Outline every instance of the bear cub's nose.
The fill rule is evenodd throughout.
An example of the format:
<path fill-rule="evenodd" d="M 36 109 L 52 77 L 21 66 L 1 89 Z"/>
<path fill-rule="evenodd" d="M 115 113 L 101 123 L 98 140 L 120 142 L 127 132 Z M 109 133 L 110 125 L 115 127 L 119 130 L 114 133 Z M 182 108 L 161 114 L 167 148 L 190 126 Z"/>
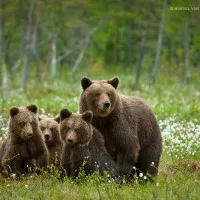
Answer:
<path fill-rule="evenodd" d="M 51 135 L 46 134 L 45 137 L 46 140 L 49 140 L 50 136 Z"/>
<path fill-rule="evenodd" d="M 68 139 L 67 139 L 70 144 L 73 140 L 72 137 L 68 137 Z"/>
<path fill-rule="evenodd" d="M 109 101 L 105 101 L 103 105 L 104 107 L 104 108 L 108 109 L 110 106 L 110 102 Z"/>
<path fill-rule="evenodd" d="M 30 137 L 34 134 L 30 132 L 26 134 L 29 136 L 27 137 Z"/>

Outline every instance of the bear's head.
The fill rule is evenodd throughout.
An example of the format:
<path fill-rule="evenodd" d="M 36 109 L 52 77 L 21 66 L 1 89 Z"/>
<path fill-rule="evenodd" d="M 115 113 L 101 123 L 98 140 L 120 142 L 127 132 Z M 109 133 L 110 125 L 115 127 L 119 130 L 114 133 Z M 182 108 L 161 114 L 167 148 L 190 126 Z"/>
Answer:
<path fill-rule="evenodd" d="M 51 146 L 61 140 L 59 130 L 59 125 L 57 119 L 51 118 L 46 117 L 46 118 L 39 119 L 40 128 L 45 139 L 46 144 L 48 145 L 46 146 Z"/>
<path fill-rule="evenodd" d="M 72 147 L 78 145 L 87 145 L 90 141 L 92 137 L 93 132 L 91 123 L 93 116 L 92 112 L 91 111 L 87 111 L 82 114 L 73 114 L 69 111 L 66 109 L 62 109 L 60 113 L 60 121 L 61 119 L 60 126 L 60 131 L 62 139 L 65 143 L 66 144 Z"/>
<path fill-rule="evenodd" d="M 94 115 L 94 116 L 105 117 L 109 115 L 114 109 L 118 98 L 117 95 L 116 89 L 119 83 L 119 79 L 116 77 L 110 80 L 93 80 L 93 81 L 87 78 L 82 78 L 81 83 L 83 90 L 83 91 L 81 95 L 81 100 L 83 100 L 85 105 L 82 105 L 87 107 L 87 109 L 92 111 Z"/>
<path fill-rule="evenodd" d="M 38 108 L 36 105 L 32 104 L 31 105 L 24 107 L 12 107 L 10 110 L 9 129 L 10 136 L 13 137 L 23 140 L 28 140 L 34 136 L 34 135 L 37 131 L 39 127 L 38 126 L 38 119 L 36 113 L 37 115 Z"/>

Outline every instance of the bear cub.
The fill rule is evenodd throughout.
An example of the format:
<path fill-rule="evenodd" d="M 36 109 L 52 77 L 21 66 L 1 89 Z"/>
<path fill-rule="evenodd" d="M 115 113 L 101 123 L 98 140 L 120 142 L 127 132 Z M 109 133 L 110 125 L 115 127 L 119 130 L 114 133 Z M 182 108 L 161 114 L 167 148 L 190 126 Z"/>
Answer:
<path fill-rule="evenodd" d="M 40 128 L 45 139 L 45 142 L 47 146 L 49 154 L 49 165 L 51 165 L 60 166 L 61 162 L 62 144 L 62 140 L 59 132 L 59 128 L 58 119 L 51 118 L 45 117 L 46 118 L 39 119 Z"/>
<path fill-rule="evenodd" d="M 60 120 L 61 118 L 60 126 L 60 130 L 61 136 L 64 142 L 64 149 L 62 159 L 62 163 L 64 168 L 71 177 L 77 177 L 81 169 L 83 169 L 84 173 L 89 174 L 98 171 L 102 176 L 104 172 L 108 172 L 113 178 L 119 175 L 117 167 L 105 148 L 104 139 L 100 132 L 91 125 L 91 120 L 92 122 L 93 115 L 91 111 L 87 111 L 82 114 L 73 114 L 66 109 L 62 109 L 60 113 Z"/>
<path fill-rule="evenodd" d="M 28 166 L 32 164 L 34 159 L 36 166 L 40 169 L 45 168 L 48 164 L 48 151 L 43 137 L 40 129 L 37 114 L 38 109 L 36 105 L 30 105 L 26 107 L 12 107 L 10 110 L 10 115 L 8 129 L 8 133 L 5 146 L 5 152 L 2 159 L 2 165 L 5 171 L 9 173 L 15 173 L 18 175 L 28 172 Z"/>

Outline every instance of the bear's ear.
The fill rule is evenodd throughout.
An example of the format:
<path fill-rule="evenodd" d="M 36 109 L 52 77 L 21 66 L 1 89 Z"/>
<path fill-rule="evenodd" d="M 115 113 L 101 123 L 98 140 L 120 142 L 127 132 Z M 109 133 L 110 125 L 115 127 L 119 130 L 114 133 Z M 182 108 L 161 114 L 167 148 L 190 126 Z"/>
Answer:
<path fill-rule="evenodd" d="M 88 78 L 85 77 L 81 79 L 81 83 L 83 90 L 87 89 L 92 83 L 92 81 Z"/>
<path fill-rule="evenodd" d="M 38 110 L 38 107 L 34 104 L 30 104 L 32 105 L 27 106 L 27 109 L 32 112 L 36 114 Z"/>
<path fill-rule="evenodd" d="M 60 123 L 60 119 L 61 121 L 60 116 L 57 117 L 53 119 L 58 123 Z"/>
<path fill-rule="evenodd" d="M 10 110 L 10 116 L 13 117 L 19 112 L 19 108 L 16 107 L 12 107 Z"/>
<path fill-rule="evenodd" d="M 82 119 L 89 123 L 91 123 L 93 118 L 93 114 L 92 111 L 87 111 L 82 114 Z"/>
<path fill-rule="evenodd" d="M 119 83 L 119 78 L 118 77 L 114 77 L 113 79 L 106 81 L 110 84 L 116 89 Z"/>
<path fill-rule="evenodd" d="M 72 111 L 71 113 L 68 109 L 62 109 L 60 112 L 60 121 L 62 121 L 66 118 L 68 118 L 72 115 Z"/>

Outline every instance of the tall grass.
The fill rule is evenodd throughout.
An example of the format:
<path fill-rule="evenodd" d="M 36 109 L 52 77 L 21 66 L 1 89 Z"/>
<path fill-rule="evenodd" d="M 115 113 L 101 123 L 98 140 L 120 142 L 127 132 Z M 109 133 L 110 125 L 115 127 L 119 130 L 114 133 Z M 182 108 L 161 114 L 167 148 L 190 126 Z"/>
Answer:
<path fill-rule="evenodd" d="M 147 75 L 141 76 L 141 86 L 137 90 L 134 85 L 134 71 L 119 68 L 107 70 L 103 69 L 99 72 L 78 71 L 73 76 L 68 72 L 62 72 L 55 82 L 49 78 L 40 83 L 31 74 L 26 90 L 20 87 L 17 78 L 19 74 L 16 75 L 16 79 L 10 81 L 7 99 L 0 99 L 1 110 L 0 115 L 0 141 L 2 141 L 7 133 L 7 122 L 9 115 L 9 109 L 13 106 L 22 106 L 34 103 L 40 107 L 39 115 L 57 116 L 62 108 L 68 108 L 74 112 L 78 112 L 78 99 L 81 91 L 80 82 L 81 77 L 88 76 L 94 79 L 108 79 L 117 76 L 120 78 L 120 84 L 118 90 L 122 93 L 128 95 L 134 95 L 143 98 L 152 108 L 158 119 L 163 136 L 164 147 L 159 170 L 159 174 L 154 183 L 139 183 L 136 179 L 128 183 L 119 185 L 97 175 L 93 175 L 78 183 L 68 178 L 61 180 L 55 176 L 44 173 L 40 175 L 32 174 L 21 178 L 21 180 L 17 180 L 13 177 L 8 179 L 0 178 L 0 199 L 100 199 L 195 199 L 199 199 L 200 195 L 200 97 L 200 93 L 199 89 L 200 81 L 197 77 L 197 72 L 193 73 L 190 85 L 186 86 L 181 83 L 179 77 L 175 76 L 168 78 L 161 74 L 157 83 L 153 86 L 148 84 Z"/>

